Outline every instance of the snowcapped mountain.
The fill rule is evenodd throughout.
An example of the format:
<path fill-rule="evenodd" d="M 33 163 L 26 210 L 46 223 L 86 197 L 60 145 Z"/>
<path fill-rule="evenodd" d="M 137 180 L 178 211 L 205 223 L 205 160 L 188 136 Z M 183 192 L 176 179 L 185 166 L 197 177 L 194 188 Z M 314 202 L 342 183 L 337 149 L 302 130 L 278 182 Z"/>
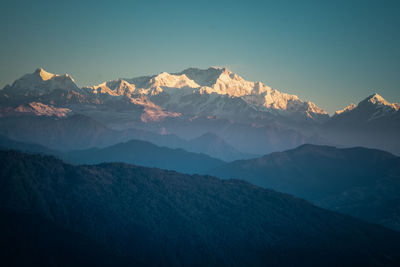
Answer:
<path fill-rule="evenodd" d="M 93 93 L 114 96 L 125 96 L 134 99 L 138 96 L 145 96 L 150 100 L 164 109 L 170 111 L 178 112 L 191 117 L 195 115 L 214 116 L 230 119 L 234 110 L 247 110 L 247 117 L 262 117 L 268 114 L 290 117 L 298 119 L 308 119 L 319 121 L 328 118 L 327 113 L 311 102 L 302 101 L 297 96 L 283 93 L 260 82 L 253 82 L 247 81 L 225 68 L 210 67 L 206 70 L 190 68 L 178 73 L 171 74 L 164 72 L 157 75 L 111 81 L 87 88 L 91 89 Z"/>
<path fill-rule="evenodd" d="M 6 106 L 15 108 L 21 105 L 29 105 L 29 103 L 39 103 L 45 105 L 53 105 L 67 108 L 66 104 L 77 103 L 98 102 L 98 100 L 92 97 L 77 86 L 73 78 L 68 74 L 60 75 L 47 72 L 43 68 L 38 68 L 33 73 L 24 75 L 24 76 L 17 80 L 11 85 L 6 85 L 0 92 L 0 106 L 4 108 Z"/>
<path fill-rule="evenodd" d="M 363 100 L 357 105 L 351 104 L 345 108 L 336 112 L 332 119 L 334 121 L 339 121 L 355 123 L 358 125 L 361 123 L 367 123 L 380 118 L 387 116 L 391 116 L 400 110 L 400 105 L 397 103 L 390 103 L 381 96 L 376 93 L 369 96 Z"/>
<path fill-rule="evenodd" d="M 400 132 L 400 104 L 389 103 L 377 94 L 370 96 L 356 105 L 352 104 L 337 112 L 331 118 L 327 113 L 312 102 L 302 100 L 295 95 L 283 93 L 260 82 L 248 81 L 225 68 L 211 67 L 207 69 L 190 68 L 177 73 L 162 72 L 156 75 L 131 78 L 122 78 L 102 83 L 98 85 L 79 88 L 68 74 L 63 75 L 53 74 L 39 68 L 31 74 L 27 74 L 0 90 L 0 117 L 20 116 L 29 115 L 58 118 L 67 117 L 73 114 L 81 114 L 97 121 L 109 128 L 117 130 L 138 129 L 163 134 L 174 134 L 182 138 L 190 140 L 208 133 L 215 134 L 241 153 L 254 154 L 263 154 L 278 150 L 289 149 L 304 143 L 339 145 L 361 145 L 388 150 L 394 153 L 400 152 L 400 144 L 393 146 L 392 142 Z"/>
<path fill-rule="evenodd" d="M 346 146 L 363 146 L 373 148 L 383 149 L 396 154 L 400 154 L 400 144 L 399 140 L 400 132 L 400 105 L 397 103 L 390 103 L 381 96 L 375 93 L 360 101 L 357 105 L 352 104 L 342 110 L 336 112 L 323 126 L 321 130 L 321 134 L 336 144 L 340 144 Z"/>
<path fill-rule="evenodd" d="M 311 102 L 301 100 L 296 96 L 280 92 L 260 82 L 253 82 L 247 81 L 225 68 L 211 67 L 205 70 L 193 68 L 189 68 L 179 73 L 171 73 L 164 72 L 157 75 L 140 77 L 129 79 L 119 79 L 102 83 L 95 86 L 80 88 L 76 85 L 72 77 L 67 74 L 63 75 L 53 74 L 39 68 L 31 74 L 27 74 L 2 90 L 1 94 L 8 102 L 16 97 L 26 99 L 25 104 L 32 102 L 39 102 L 45 104 L 69 104 L 84 103 L 117 105 L 120 109 L 122 105 L 128 107 L 134 105 L 142 112 L 140 118 L 142 122 L 159 121 L 165 118 L 173 118 L 181 116 L 188 118 L 195 116 L 213 116 L 217 118 L 238 120 L 236 114 L 240 109 L 242 118 L 245 122 L 248 118 L 257 119 L 273 116 L 281 116 L 298 121 L 305 120 L 322 121 L 328 118 L 327 113 Z"/>
<path fill-rule="evenodd" d="M 136 88 L 133 84 L 131 84 L 124 80 L 116 80 L 118 81 L 113 81 L 105 82 L 96 86 L 89 87 L 88 89 L 92 89 L 94 94 L 103 94 L 113 96 L 129 96 L 133 94 Z"/>
<path fill-rule="evenodd" d="M 3 93 L 8 94 L 20 94 L 28 96 L 37 96 L 47 94 L 54 90 L 58 89 L 67 90 L 78 90 L 78 88 L 74 81 L 72 77 L 67 74 L 62 75 L 54 74 L 47 72 L 43 68 L 38 68 L 31 74 L 27 74 L 22 77 L 14 82 L 11 86 L 7 86 L 3 89 Z"/>

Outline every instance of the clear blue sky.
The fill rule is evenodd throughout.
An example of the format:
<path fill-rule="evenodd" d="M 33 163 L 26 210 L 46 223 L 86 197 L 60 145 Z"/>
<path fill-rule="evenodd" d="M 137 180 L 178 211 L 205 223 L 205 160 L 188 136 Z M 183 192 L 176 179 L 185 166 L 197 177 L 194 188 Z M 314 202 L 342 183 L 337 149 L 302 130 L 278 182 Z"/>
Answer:
<path fill-rule="evenodd" d="M 120 77 L 131 77 L 158 73 L 163 71 L 174 72 L 190 67 L 225 66 L 249 80 L 263 82 L 281 91 L 295 94 L 304 99 L 312 101 L 330 113 L 352 102 L 357 102 L 376 91 L 390 101 L 400 102 L 400 6 L 399 1 L 186 1 L 58 1 L 32 1 L 2 0 L 0 8 L 0 88 L 24 74 L 33 72 L 39 65 L 50 72 L 71 74 L 80 86 L 95 84 Z"/>

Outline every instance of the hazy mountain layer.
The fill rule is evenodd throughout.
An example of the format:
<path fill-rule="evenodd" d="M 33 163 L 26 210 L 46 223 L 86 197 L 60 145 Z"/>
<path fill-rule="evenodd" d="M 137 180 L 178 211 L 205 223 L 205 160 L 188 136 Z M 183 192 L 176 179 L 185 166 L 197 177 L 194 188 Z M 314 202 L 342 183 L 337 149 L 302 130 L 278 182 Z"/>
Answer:
<path fill-rule="evenodd" d="M 0 143 L 6 148 L 10 148 L 20 150 L 16 140 L 25 144 L 21 144 L 21 148 L 30 150 L 29 144 L 37 144 L 57 150 L 69 150 L 84 149 L 96 147 L 104 147 L 127 141 L 132 139 L 146 141 L 162 146 L 170 148 L 180 148 L 190 152 L 207 154 L 212 157 L 227 161 L 255 157 L 253 155 L 240 152 L 215 134 L 208 133 L 191 140 L 187 140 L 171 134 L 163 135 L 148 131 L 136 129 L 118 130 L 113 130 L 86 116 L 82 115 L 75 115 L 64 118 L 60 118 L 43 116 L 25 116 L 0 118 Z"/>
<path fill-rule="evenodd" d="M 127 142 L 118 144 L 100 149 L 96 148 L 85 150 L 80 150 L 68 152 L 63 154 L 62 157 L 67 160 L 75 163 L 84 164 L 91 164 L 107 162 L 124 162 L 142 166 L 162 168 L 163 169 L 179 171 L 185 173 L 204 173 L 208 170 L 218 167 L 224 164 L 225 162 L 208 156 L 204 154 L 194 153 L 179 149 L 173 149 L 165 147 L 160 147 L 148 142 L 136 140 L 132 140 Z"/>
<path fill-rule="evenodd" d="M 293 150 L 273 153 L 256 159 L 234 161 L 212 171 L 209 173 L 225 178 L 237 178 L 246 180 L 256 185 L 292 194 L 306 199 L 316 204 L 329 209 L 346 213 L 359 218 L 400 230 L 400 158 L 383 151 L 361 148 L 340 149 L 326 146 L 304 145 Z"/>

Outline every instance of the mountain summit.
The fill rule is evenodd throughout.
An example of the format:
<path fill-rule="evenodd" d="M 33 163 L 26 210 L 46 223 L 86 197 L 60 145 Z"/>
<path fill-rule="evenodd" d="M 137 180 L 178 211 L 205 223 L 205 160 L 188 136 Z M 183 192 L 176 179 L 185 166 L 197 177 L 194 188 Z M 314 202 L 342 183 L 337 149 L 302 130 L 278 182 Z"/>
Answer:
<path fill-rule="evenodd" d="M 376 93 L 372 95 L 371 95 L 359 103 L 359 107 L 361 105 L 373 105 L 377 107 L 386 107 L 394 111 L 395 111 L 399 110 L 400 106 L 398 103 L 391 103 L 387 101 L 380 95 Z"/>
<path fill-rule="evenodd" d="M 376 93 L 369 96 L 363 100 L 357 105 L 352 104 L 348 106 L 342 110 L 336 112 L 334 118 L 335 119 L 341 119 L 343 118 L 350 119 L 354 117 L 358 122 L 363 121 L 369 121 L 377 119 L 384 116 L 392 115 L 400 109 L 400 105 L 397 103 L 391 103 L 387 101 L 379 94 Z"/>
<path fill-rule="evenodd" d="M 36 75 L 40 76 L 43 81 L 45 81 L 51 79 L 56 76 L 58 76 L 58 75 L 47 72 L 44 69 L 40 67 L 38 68 L 37 68 L 33 74 Z"/>
<path fill-rule="evenodd" d="M 253 113 L 271 113 L 281 116 L 295 117 L 304 119 L 321 120 L 326 119 L 328 116 L 326 112 L 311 102 L 301 100 L 296 95 L 292 95 L 280 92 L 260 82 L 252 82 L 247 80 L 225 68 L 211 67 L 207 69 L 190 68 L 178 73 L 171 73 L 163 72 L 157 75 L 133 78 L 129 79 L 120 79 L 100 84 L 95 86 L 87 88 L 96 94 L 101 93 L 104 95 L 136 97 L 139 95 L 143 95 L 164 109 L 176 109 L 172 111 L 192 116 L 201 114 L 209 116 L 226 117 L 227 113 L 231 113 L 233 109 L 239 110 L 248 109 Z M 128 88 L 128 90 L 121 90 L 121 84 L 124 84 L 124 88 Z M 191 108 L 191 114 L 187 114 L 189 105 Z M 219 101 L 218 107 L 214 104 Z"/>
<path fill-rule="evenodd" d="M 49 73 L 42 68 L 37 68 L 33 73 L 24 75 L 24 76 L 17 80 L 10 86 L 7 86 L 1 91 L 9 96 L 15 95 L 38 96 L 50 93 L 52 91 L 57 89 L 66 90 L 78 90 L 78 88 L 74 81 L 72 77 L 67 74 L 61 75 Z"/>

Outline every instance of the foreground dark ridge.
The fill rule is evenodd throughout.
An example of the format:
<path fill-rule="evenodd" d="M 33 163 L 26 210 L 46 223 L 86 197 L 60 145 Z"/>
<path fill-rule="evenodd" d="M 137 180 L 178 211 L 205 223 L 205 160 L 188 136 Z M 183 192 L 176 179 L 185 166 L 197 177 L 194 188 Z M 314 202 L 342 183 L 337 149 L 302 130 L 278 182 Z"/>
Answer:
<path fill-rule="evenodd" d="M 185 175 L 174 172 L 115 163 L 90 166 L 72 166 L 49 156 L 29 155 L 14 151 L 0 152 L 0 203 L 3 218 L 11 212 L 17 213 L 11 221 L 2 224 L 1 235 L 14 231 L 16 222 L 26 217 L 42 220 L 51 225 L 52 236 L 59 235 L 59 240 L 63 241 L 68 233 L 74 233 L 68 237 L 89 241 L 81 242 L 80 251 L 72 250 L 66 245 L 67 255 L 71 254 L 77 257 L 99 251 L 106 247 L 110 258 L 117 264 L 188 265 L 241 265 L 302 266 L 374 265 L 395 266 L 400 264 L 400 235 L 387 229 L 315 207 L 305 201 L 287 195 L 264 189 L 236 180 L 220 180 L 211 176 Z M 32 236 L 38 225 L 33 223 L 24 226 L 25 232 L 17 232 L 14 242 L 2 243 L 8 250 L 1 250 L 3 260 L 28 259 L 33 256 L 30 252 L 30 247 L 19 248 L 19 241 L 32 246 L 44 255 L 54 243 L 46 237 Z M 65 258 L 61 252 L 58 258 L 53 255 L 50 263 L 47 258 L 33 258 L 34 263 L 50 264 L 58 261 L 63 262 Z M 13 250 L 12 254 L 4 253 Z M 94 241 L 96 245 L 88 245 Z M 100 253 L 101 257 L 109 257 Z"/>
<path fill-rule="evenodd" d="M 383 225 L 400 231 L 400 158 L 384 151 L 359 147 L 341 149 L 329 146 L 303 145 L 295 149 L 273 153 L 255 159 L 235 161 L 224 165 L 209 172 L 211 174 L 223 178 L 239 178 L 265 188 L 270 188 L 306 199 L 322 207 L 349 214 L 358 218 Z"/>

